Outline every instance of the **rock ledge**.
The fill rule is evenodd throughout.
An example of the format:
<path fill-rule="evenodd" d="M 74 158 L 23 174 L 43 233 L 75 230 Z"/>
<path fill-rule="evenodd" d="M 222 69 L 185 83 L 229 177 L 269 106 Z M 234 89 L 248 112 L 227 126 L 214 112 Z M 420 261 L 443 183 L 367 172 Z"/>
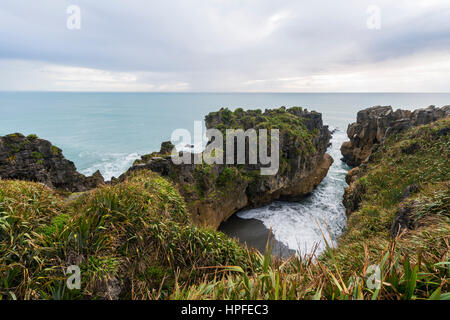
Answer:
<path fill-rule="evenodd" d="M 88 190 L 96 187 L 104 183 L 104 179 L 99 171 L 95 172 L 92 176 L 88 177 L 78 173 L 73 162 L 66 159 L 63 155 L 61 149 L 52 145 L 49 141 L 41 139 L 34 135 L 25 136 L 19 133 L 16 133 L 0 137 L 0 178 L 5 179 L 14 179 L 40 182 L 50 187 L 70 192 L 79 192 Z"/>

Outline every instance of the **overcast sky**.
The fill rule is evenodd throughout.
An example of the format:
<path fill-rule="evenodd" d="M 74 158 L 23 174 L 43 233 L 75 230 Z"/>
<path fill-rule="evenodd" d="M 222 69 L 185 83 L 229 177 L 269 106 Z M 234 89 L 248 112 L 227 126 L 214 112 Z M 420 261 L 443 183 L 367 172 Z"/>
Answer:
<path fill-rule="evenodd" d="M 394 1 L 338 0 L 167 0 L 163 1 L 135 0 L 71 0 L 0 0 L 0 90 L 95 91 L 206 91 L 331 92 L 450 92 L 450 0 L 398 0 Z M 68 5 L 77 5 L 80 9 L 80 29 L 68 29 Z M 380 9 L 380 21 L 373 6 Z"/>

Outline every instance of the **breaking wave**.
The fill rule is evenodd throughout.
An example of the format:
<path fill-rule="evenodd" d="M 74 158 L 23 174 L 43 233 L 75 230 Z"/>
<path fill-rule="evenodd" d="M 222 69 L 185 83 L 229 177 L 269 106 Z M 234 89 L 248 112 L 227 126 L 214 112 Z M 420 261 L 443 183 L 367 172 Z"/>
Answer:
<path fill-rule="evenodd" d="M 331 142 L 332 143 L 327 152 L 333 157 L 334 161 L 327 175 L 318 187 L 310 195 L 298 202 L 275 202 L 263 207 L 237 213 L 238 217 L 245 219 L 256 219 L 262 221 L 267 228 L 271 228 L 275 239 L 281 242 L 291 249 L 302 255 L 311 253 L 316 246 L 316 255 L 326 248 L 325 238 L 331 244 L 335 244 L 337 237 L 344 231 L 346 224 L 346 218 L 345 209 L 342 203 L 344 189 L 346 185 L 345 176 L 349 168 L 346 164 L 341 161 L 340 146 L 346 139 L 345 133 L 337 129 L 334 133 Z"/>

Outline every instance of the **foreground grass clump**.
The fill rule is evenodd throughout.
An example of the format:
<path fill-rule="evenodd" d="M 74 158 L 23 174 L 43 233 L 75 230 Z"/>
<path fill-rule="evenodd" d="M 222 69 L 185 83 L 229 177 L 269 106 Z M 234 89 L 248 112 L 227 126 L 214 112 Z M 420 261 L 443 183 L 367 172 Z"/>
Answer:
<path fill-rule="evenodd" d="M 411 257 L 403 255 L 395 249 L 397 243 L 393 240 L 380 254 L 376 260 L 373 254 L 369 257 L 369 248 L 365 247 L 368 254 L 362 259 L 363 268 L 354 270 L 352 275 L 348 276 L 342 271 L 340 263 L 333 254 L 333 250 L 329 249 L 332 262 L 314 261 L 311 255 L 303 258 L 292 257 L 287 260 L 282 260 L 271 258 L 269 249 L 264 256 L 257 253 L 251 256 L 251 272 L 247 272 L 236 266 L 225 269 L 218 269 L 213 280 L 205 280 L 200 283 L 189 286 L 182 286 L 177 283 L 170 299 L 249 299 L 298 300 L 302 299 L 313 300 L 378 300 L 382 299 L 395 300 L 425 299 L 434 300 L 450 300 L 450 295 L 448 291 L 449 277 L 448 269 L 449 265 L 448 259 L 439 262 L 417 254 Z M 375 261 L 379 268 L 379 280 L 375 277 L 376 271 L 369 268 Z"/>
<path fill-rule="evenodd" d="M 197 227 L 192 224 L 183 200 L 171 183 L 151 171 L 141 171 L 121 183 L 101 187 L 82 195 L 73 202 L 65 202 L 44 186 L 27 182 L 9 181 L 0 181 L 1 227 L 0 293 L 3 298 L 34 299 L 130 298 L 137 299 L 167 296 L 169 290 L 173 287 L 175 280 L 187 284 L 204 275 L 209 266 L 236 264 L 245 266 L 248 259 L 247 252 L 235 241 L 218 232 Z M 64 270 L 71 265 L 78 265 L 81 270 L 81 290 L 66 290 Z"/>
<path fill-rule="evenodd" d="M 205 280 L 202 284 L 188 287 L 177 286 L 171 298 L 180 299 L 388 299 L 450 299 L 449 287 L 450 271 L 450 195 L 449 187 L 450 167 L 449 157 L 450 145 L 450 119 L 445 119 L 432 124 L 411 129 L 406 132 L 390 136 L 371 157 L 370 161 L 362 166 L 353 192 L 358 192 L 358 209 L 349 216 L 347 232 L 341 237 L 337 248 L 329 247 L 315 262 L 312 257 L 292 258 L 284 261 L 273 259 L 268 254 L 264 256 L 252 255 L 251 272 L 235 269 L 232 273 L 220 274 L 212 281 Z M 395 234 L 395 218 L 407 219 L 407 227 Z M 374 276 L 375 270 L 379 270 L 379 282 Z"/>
<path fill-rule="evenodd" d="M 103 277 L 96 272 L 85 284 L 85 288 L 92 288 L 94 294 L 98 286 L 115 287 L 121 291 L 120 298 L 148 298 L 154 294 L 153 289 L 160 287 L 162 278 L 166 278 L 166 285 L 173 283 L 176 274 L 182 282 L 194 281 L 197 276 L 202 274 L 201 267 L 231 264 L 244 264 L 247 257 L 245 251 L 238 244 L 221 233 L 196 227 L 190 221 L 183 199 L 169 182 L 151 171 L 142 171 L 129 177 L 125 182 L 100 188 L 80 198 L 73 206 L 74 215 L 73 230 L 74 249 L 81 255 L 81 259 L 92 257 L 100 258 L 99 264 L 109 259 L 108 267 L 115 266 Z M 91 269 L 88 263 L 87 269 Z"/>
<path fill-rule="evenodd" d="M 37 183 L 18 181 L 8 181 L 0 179 L 0 297 L 13 299 L 17 298 L 30 299 L 38 298 L 51 292 L 51 283 L 55 280 L 54 273 L 59 270 L 60 262 L 56 253 L 57 248 L 53 246 L 47 246 L 47 236 L 49 228 L 52 223 L 64 209 L 62 199 L 46 186 Z"/>

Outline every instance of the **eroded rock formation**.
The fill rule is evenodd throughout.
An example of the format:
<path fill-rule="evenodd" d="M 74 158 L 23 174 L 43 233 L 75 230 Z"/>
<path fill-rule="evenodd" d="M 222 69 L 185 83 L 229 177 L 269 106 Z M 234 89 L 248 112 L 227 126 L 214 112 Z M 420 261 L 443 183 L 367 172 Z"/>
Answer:
<path fill-rule="evenodd" d="M 419 109 L 412 111 L 398 109 L 394 112 L 390 106 L 377 106 L 359 111 L 357 115 L 357 121 L 349 125 L 347 132 L 350 141 L 344 142 L 341 148 L 343 159 L 347 164 L 355 167 L 348 172 L 346 177 L 346 181 L 349 186 L 345 189 L 343 203 L 346 208 L 347 215 L 359 209 L 361 203 L 362 197 L 366 190 L 364 184 L 357 180 L 363 175 L 363 170 L 369 161 L 371 161 L 371 156 L 383 143 L 385 138 L 392 134 L 401 132 L 415 126 L 424 125 L 450 116 L 450 106 L 446 106 L 439 108 L 432 106 L 423 109 Z M 410 154 L 416 152 L 420 147 L 417 143 L 413 143 L 406 146 L 401 150 L 403 154 Z M 411 188 L 404 191 L 405 195 L 414 191 L 414 185 Z"/>
<path fill-rule="evenodd" d="M 280 132 L 280 168 L 275 175 L 264 176 L 260 174 L 260 165 L 187 164 L 175 165 L 172 161 L 165 142 L 160 152 L 144 156 L 130 168 L 129 172 L 142 169 L 149 169 L 169 178 L 176 183 L 187 203 L 194 222 L 199 225 L 204 225 L 216 228 L 233 214 L 241 209 L 261 206 L 278 199 L 291 200 L 299 199 L 313 191 L 326 175 L 333 160 L 326 152 L 331 135 L 327 126 L 323 126 L 321 113 L 311 112 L 296 107 L 289 109 L 282 108 L 263 112 L 259 110 L 244 111 L 238 108 L 234 113 L 225 108 L 206 116 L 206 127 L 222 130 L 226 128 L 241 128 L 245 130 L 252 128 L 278 128 Z M 192 159 L 200 155 L 190 154 Z M 125 179 L 126 173 L 118 179 Z"/>
<path fill-rule="evenodd" d="M 77 172 L 74 163 L 66 159 L 63 155 L 61 150 L 46 140 L 40 139 L 34 135 L 26 137 L 20 133 L 16 133 L 0 137 L 0 178 L 5 179 L 16 179 L 40 182 L 50 187 L 72 192 L 85 191 L 96 187 L 105 182 L 99 171 L 95 172 L 92 176 L 87 177 Z"/>
<path fill-rule="evenodd" d="M 347 134 L 350 140 L 342 144 L 341 150 L 343 157 L 343 161 L 352 166 L 359 166 L 371 154 L 373 146 L 381 143 L 386 136 L 405 130 L 413 126 L 427 124 L 450 115 L 450 106 L 445 106 L 441 108 L 436 108 L 433 106 L 423 109 L 418 109 L 414 111 L 404 110 L 398 109 L 394 112 L 391 106 L 376 106 L 362 110 L 357 113 L 357 121 L 349 125 L 347 130 Z"/>

